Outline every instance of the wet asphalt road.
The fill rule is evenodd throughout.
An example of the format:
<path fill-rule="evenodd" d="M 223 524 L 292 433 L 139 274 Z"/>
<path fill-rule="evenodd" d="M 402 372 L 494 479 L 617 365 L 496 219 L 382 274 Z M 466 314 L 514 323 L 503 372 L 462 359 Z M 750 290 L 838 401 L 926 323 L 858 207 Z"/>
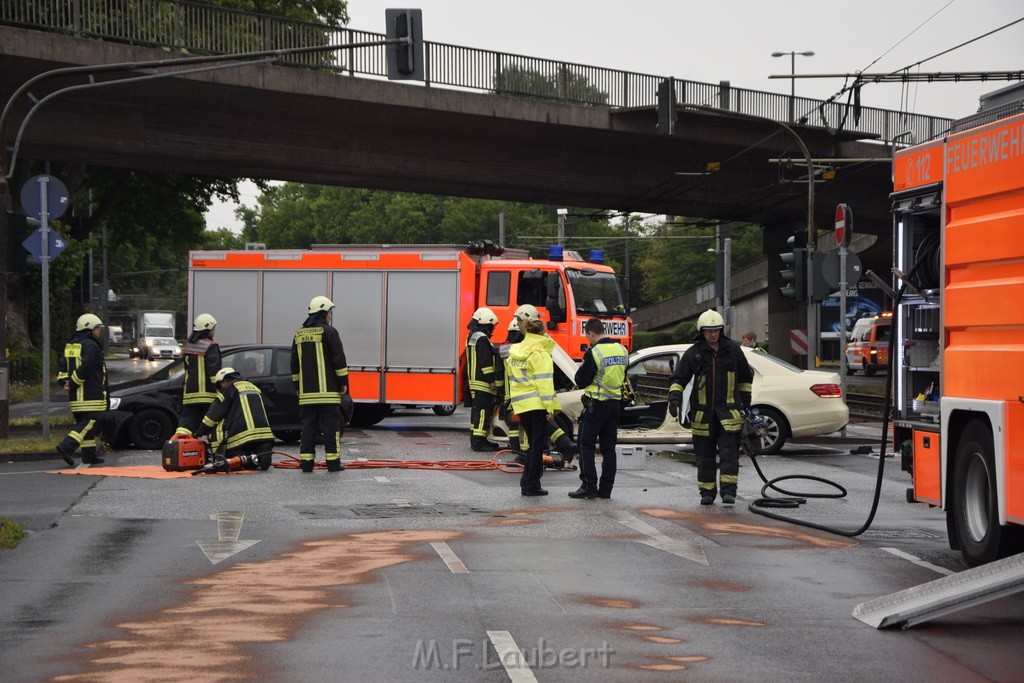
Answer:
<path fill-rule="evenodd" d="M 946 544 L 943 518 L 934 510 L 904 502 L 908 477 L 889 459 L 876 524 L 856 540 L 767 519 L 748 510 L 747 503 L 759 495 L 760 481 L 746 458 L 740 473 L 740 505 L 700 507 L 686 449 L 680 456 L 648 455 L 643 469 L 620 471 L 612 500 L 572 500 L 565 495 L 579 485 L 576 473 L 547 471 L 542 482 L 552 495 L 531 499 L 519 496 L 517 475 L 499 472 L 351 468 L 339 474 L 279 468 L 266 472 L 161 480 L 53 473 L 59 460 L 0 464 L 0 514 L 23 523 L 30 533 L 14 551 L 0 551 L 0 653 L 5 681 L 78 680 L 466 681 L 685 680 L 1014 681 L 1024 672 L 1024 595 L 1011 596 L 904 631 L 877 631 L 850 617 L 856 604 L 938 578 L 937 570 L 885 549 L 890 547 L 944 569 L 966 569 Z M 800 471 L 836 479 L 850 490 L 845 500 L 815 500 L 787 514 L 852 529 L 862 524 L 870 505 L 879 458 L 849 452 L 878 436 L 879 425 L 851 426 L 846 442 L 832 436 L 786 447 L 782 455 L 758 459 L 769 476 Z M 468 450 L 467 414 L 462 409 L 447 419 L 423 410 L 404 410 L 375 428 L 349 431 L 342 440 L 346 459 L 481 459 Z M 107 459 L 115 467 L 158 463 L 156 452 L 121 451 Z M 529 668 L 516 669 L 508 647 L 521 648 Z"/>

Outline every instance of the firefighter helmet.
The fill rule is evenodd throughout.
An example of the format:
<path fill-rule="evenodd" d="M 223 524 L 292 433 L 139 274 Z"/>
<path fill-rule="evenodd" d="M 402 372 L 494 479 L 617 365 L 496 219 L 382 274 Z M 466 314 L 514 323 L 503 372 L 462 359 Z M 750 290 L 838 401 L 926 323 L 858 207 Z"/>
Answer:
<path fill-rule="evenodd" d="M 498 318 L 490 308 L 482 307 L 476 310 L 472 317 L 472 319 L 481 324 L 486 325 L 493 325 L 498 323 Z"/>
<path fill-rule="evenodd" d="M 213 330 L 217 324 L 217 322 L 211 314 L 206 313 L 202 313 L 195 318 L 193 326 L 193 331 L 196 332 L 207 330 Z"/>
<path fill-rule="evenodd" d="M 311 314 L 323 311 L 328 312 L 334 308 L 333 302 L 325 296 L 316 296 L 309 302 L 308 311 Z"/>
<path fill-rule="evenodd" d="M 533 321 L 537 321 L 541 320 L 539 312 L 535 306 L 528 304 L 522 304 L 514 313 L 515 318 L 519 321 L 528 320 Z"/>
<path fill-rule="evenodd" d="M 80 316 L 77 320 L 76 327 L 76 331 L 92 330 L 103 326 L 101 319 L 97 316 L 91 313 L 87 313 Z"/>
<path fill-rule="evenodd" d="M 230 378 L 235 379 L 239 378 L 240 374 L 232 367 L 228 366 L 223 368 L 217 372 L 214 378 L 214 382 L 218 385 L 226 379 Z"/>
<path fill-rule="evenodd" d="M 698 331 L 701 331 L 705 329 L 718 329 L 720 330 L 724 328 L 724 320 L 721 314 L 716 311 L 709 309 L 700 315 L 697 322 Z"/>
<path fill-rule="evenodd" d="M 507 328 L 508 331 L 519 331 L 519 322 L 514 316 L 510 321 Z"/>

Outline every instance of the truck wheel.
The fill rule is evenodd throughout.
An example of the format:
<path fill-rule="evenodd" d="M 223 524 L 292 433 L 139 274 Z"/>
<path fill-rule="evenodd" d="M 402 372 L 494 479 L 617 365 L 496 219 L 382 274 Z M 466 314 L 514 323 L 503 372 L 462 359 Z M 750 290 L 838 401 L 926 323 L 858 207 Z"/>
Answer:
<path fill-rule="evenodd" d="M 350 424 L 351 426 L 360 427 L 372 426 L 380 422 L 391 413 L 391 408 L 389 404 L 373 403 L 355 403 L 353 414 Z"/>
<path fill-rule="evenodd" d="M 161 449 L 165 441 L 167 441 L 174 432 L 175 426 L 169 414 L 159 409 L 149 408 L 141 411 L 132 418 L 128 428 L 129 437 L 138 449 L 154 450 Z"/>
<path fill-rule="evenodd" d="M 452 415 L 455 411 L 457 407 L 455 404 L 448 404 L 444 405 L 436 405 L 432 407 L 433 414 L 440 416 L 448 416 Z"/>
<path fill-rule="evenodd" d="M 953 522 L 963 559 L 970 566 L 978 566 L 1011 554 L 1019 544 L 1019 535 L 1015 529 L 1000 526 L 998 517 L 993 438 L 989 427 L 983 422 L 976 420 L 968 424 L 961 436 L 957 449 L 954 470 L 952 508 L 947 510 L 947 515 L 954 515 Z"/>
<path fill-rule="evenodd" d="M 781 450 L 787 439 L 789 428 L 785 418 L 779 412 L 772 408 L 758 406 L 757 409 L 763 421 L 758 433 L 760 446 L 756 454 L 776 454 Z"/>

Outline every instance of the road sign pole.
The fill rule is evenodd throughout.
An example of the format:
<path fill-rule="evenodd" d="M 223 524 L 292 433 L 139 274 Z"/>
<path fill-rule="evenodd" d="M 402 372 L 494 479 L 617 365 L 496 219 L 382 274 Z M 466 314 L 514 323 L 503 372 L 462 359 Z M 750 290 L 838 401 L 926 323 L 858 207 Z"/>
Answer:
<path fill-rule="evenodd" d="M 50 436 L 50 321 L 49 298 L 49 264 L 48 187 L 49 173 L 39 176 L 39 191 L 41 211 L 41 232 L 42 236 L 41 257 L 42 303 L 42 375 L 43 409 L 42 423 L 44 440 L 49 440 Z"/>

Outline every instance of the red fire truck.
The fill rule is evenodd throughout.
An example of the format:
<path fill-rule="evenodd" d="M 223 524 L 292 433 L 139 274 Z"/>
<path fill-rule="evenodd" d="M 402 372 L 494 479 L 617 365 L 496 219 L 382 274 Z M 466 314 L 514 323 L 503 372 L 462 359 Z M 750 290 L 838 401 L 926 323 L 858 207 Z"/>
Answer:
<path fill-rule="evenodd" d="M 606 333 L 631 348 L 632 324 L 628 319 L 615 272 L 593 251 L 590 261 L 583 261 L 577 253 L 555 247 L 546 261 L 504 252 L 485 240 L 464 247 L 447 245 L 370 245 L 318 246 L 308 250 L 192 251 L 190 257 L 188 308 L 190 319 L 200 312 L 211 313 L 218 321 L 216 340 L 222 345 L 256 343 L 290 345 L 295 329 L 301 325 L 310 298 L 326 294 L 336 305 L 334 320 L 344 344 L 350 373 L 350 389 L 362 424 L 372 424 L 388 414 L 390 404 L 450 405 L 460 403 L 463 384 L 460 377 L 467 325 L 477 307 L 489 306 L 500 320 L 493 339 L 502 342 L 515 309 L 524 302 L 537 306 L 547 324 L 548 334 L 574 359 L 582 358 L 587 342 L 582 326 L 588 317 L 602 317 Z"/>
<path fill-rule="evenodd" d="M 914 477 L 908 498 L 944 509 L 950 545 L 973 567 L 1024 549 L 1024 236 L 1024 100 L 958 121 L 947 138 L 899 151 L 894 157 L 894 260 L 897 284 L 906 287 L 895 313 L 894 443 L 902 454 L 903 468 Z"/>

